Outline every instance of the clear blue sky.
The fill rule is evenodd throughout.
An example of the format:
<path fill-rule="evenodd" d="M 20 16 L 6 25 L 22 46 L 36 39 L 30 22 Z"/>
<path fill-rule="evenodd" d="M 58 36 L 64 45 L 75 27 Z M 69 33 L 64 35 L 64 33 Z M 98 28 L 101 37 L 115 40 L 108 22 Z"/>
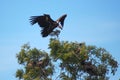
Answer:
<path fill-rule="evenodd" d="M 120 0 L 58 0 L 29 0 L 0 0 L 0 80 L 16 80 L 15 75 L 16 70 L 20 68 L 22 66 L 19 66 L 17 62 L 16 55 L 20 50 L 21 46 L 25 43 L 29 42 L 32 47 L 36 47 L 40 49 L 48 51 L 47 47 L 49 42 L 50 37 L 44 38 L 41 37 L 40 33 L 40 29 L 37 25 L 31 26 L 29 22 L 29 17 L 35 15 L 41 15 L 45 13 L 50 14 L 53 19 L 55 20 L 59 17 L 64 14 L 68 15 L 65 21 L 64 29 L 61 32 L 60 36 L 60 40 L 76 41 L 80 42 L 84 42 L 88 45 L 95 45 L 98 47 L 102 47 L 104 48 L 111 53 L 114 58 L 120 63 Z M 119 68 L 115 76 L 111 76 L 109 80 L 118 80 L 120 77 L 120 68 Z"/>

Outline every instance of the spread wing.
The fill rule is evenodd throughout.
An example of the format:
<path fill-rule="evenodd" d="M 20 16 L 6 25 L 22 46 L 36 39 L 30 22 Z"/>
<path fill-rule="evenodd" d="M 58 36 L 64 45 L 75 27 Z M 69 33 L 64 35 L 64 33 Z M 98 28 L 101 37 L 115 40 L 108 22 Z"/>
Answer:
<path fill-rule="evenodd" d="M 61 22 L 60 23 L 62 26 L 63 28 L 64 24 L 64 21 L 67 15 L 68 14 L 66 14 L 62 15 L 59 19 L 58 17 L 57 22 Z"/>
<path fill-rule="evenodd" d="M 56 24 L 56 22 L 52 20 L 50 16 L 47 14 L 42 15 L 44 16 L 31 16 L 30 21 L 33 26 L 35 23 L 39 23 L 37 24 L 43 29 L 41 31 L 42 37 L 45 37 L 49 35 L 57 25 L 54 25 L 55 22 Z"/>
<path fill-rule="evenodd" d="M 37 24 L 41 27 L 49 27 L 49 25 L 52 25 L 50 24 L 54 22 L 48 14 L 44 14 L 43 16 L 31 16 L 30 19 L 31 24 L 34 25 L 35 23 L 39 23 Z"/>

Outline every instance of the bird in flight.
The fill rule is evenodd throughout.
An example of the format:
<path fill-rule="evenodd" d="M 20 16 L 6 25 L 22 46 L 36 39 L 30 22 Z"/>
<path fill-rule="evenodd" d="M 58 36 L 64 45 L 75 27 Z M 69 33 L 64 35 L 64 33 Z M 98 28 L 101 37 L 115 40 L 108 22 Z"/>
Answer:
<path fill-rule="evenodd" d="M 49 33 L 55 32 L 53 30 L 58 27 L 61 29 L 62 29 L 64 25 L 64 21 L 67 15 L 67 14 L 62 15 L 62 16 L 55 21 L 52 19 L 51 18 L 49 14 L 44 14 L 40 16 L 31 16 L 30 19 L 30 23 L 33 25 L 37 23 L 38 23 L 39 27 L 41 27 L 41 33 L 42 37 L 47 37 L 47 36 L 51 34 Z"/>

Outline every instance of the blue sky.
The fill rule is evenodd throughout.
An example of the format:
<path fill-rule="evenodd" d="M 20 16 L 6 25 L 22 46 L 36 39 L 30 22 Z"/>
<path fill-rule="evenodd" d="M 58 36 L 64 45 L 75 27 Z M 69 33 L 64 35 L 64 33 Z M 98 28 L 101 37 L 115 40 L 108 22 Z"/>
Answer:
<path fill-rule="evenodd" d="M 3 80 L 16 80 L 15 75 L 16 70 L 20 68 L 21 67 L 17 62 L 16 55 L 20 50 L 21 46 L 25 43 L 29 42 L 31 46 L 32 47 L 36 47 L 43 50 L 49 51 L 47 45 L 48 47 L 49 39 L 51 37 L 43 38 L 41 37 L 40 33 L 40 29 L 37 25 L 31 26 L 29 22 L 29 17 L 32 16 L 37 15 L 41 15 L 45 13 L 50 14 L 53 19 L 55 20 L 59 17 L 64 14 L 68 15 L 65 21 L 65 24 L 63 29 L 61 32 L 60 36 L 60 40 L 76 41 L 80 42 L 84 42 L 88 45 L 95 45 L 98 47 L 102 47 L 109 51 L 114 58 L 120 63 L 120 35 L 120 0 L 73 0 L 69 1 L 65 0 L 58 0 L 60 1 L 54 0 L 49 1 L 47 0 L 1 0 L 0 3 L 0 53 L 0 64 L 1 62 L 0 71 L 0 79 Z M 120 77 L 120 68 L 119 68 L 115 76 L 111 76 L 109 80 L 118 80 Z"/>

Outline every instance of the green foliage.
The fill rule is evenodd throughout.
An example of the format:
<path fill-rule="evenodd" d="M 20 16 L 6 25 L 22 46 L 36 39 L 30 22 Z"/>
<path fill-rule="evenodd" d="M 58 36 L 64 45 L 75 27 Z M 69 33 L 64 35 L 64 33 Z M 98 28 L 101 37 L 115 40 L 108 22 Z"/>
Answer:
<path fill-rule="evenodd" d="M 29 45 L 30 44 L 26 44 L 22 46 L 21 50 L 17 55 L 18 63 L 24 66 L 24 69 L 18 69 L 16 72 L 16 77 L 20 78 L 18 79 L 31 80 L 37 80 L 42 79 L 40 80 L 48 79 L 46 80 L 50 79 L 49 76 L 53 74 L 54 67 L 51 62 L 50 58 L 46 52 L 44 51 L 39 50 L 35 48 L 31 49 Z"/>
<path fill-rule="evenodd" d="M 59 40 L 55 39 L 51 39 L 50 41 L 49 48 L 51 49 L 50 54 L 52 58 L 56 61 L 56 60 L 60 60 L 61 62 L 59 66 L 60 66 L 61 70 L 61 79 L 66 80 L 66 78 L 69 78 L 69 80 L 74 80 L 84 78 L 86 80 L 107 80 L 110 78 L 106 75 L 111 72 L 114 75 L 117 69 L 118 65 L 117 60 L 116 62 L 109 53 L 110 52 L 108 52 L 103 48 L 98 48 L 95 46 L 88 46 L 84 44 L 86 43 L 70 42 L 66 41 L 62 41 L 60 42 Z"/>
<path fill-rule="evenodd" d="M 112 74 L 115 75 L 115 73 L 117 70 L 118 66 L 118 62 L 114 59 L 110 53 L 103 48 L 98 48 L 95 46 L 88 45 L 88 46 L 84 43 L 72 42 L 64 41 L 60 41 L 56 39 L 51 38 L 50 41 L 49 46 L 50 52 L 49 56 L 45 51 L 42 51 L 36 48 L 31 49 L 29 45 L 30 44 L 24 44 L 21 49 L 19 53 L 17 55 L 18 62 L 19 64 L 24 66 L 23 69 L 18 69 L 16 72 L 16 77 L 20 79 L 29 80 L 109 80 L 109 78 L 108 74 Z M 60 69 L 59 73 L 56 74 L 59 76 L 55 76 L 57 75 L 53 73 L 56 69 L 58 71 L 58 68 L 55 68 L 55 70 L 54 69 L 54 63 L 58 63 L 61 63 L 58 65 Z M 55 78 L 53 79 L 51 76 L 57 77 Z M 51 60 L 55 61 L 54 62 L 53 64 Z M 56 67 L 57 65 L 55 64 L 55 66 Z"/>
<path fill-rule="evenodd" d="M 24 71 L 22 69 L 18 69 L 16 73 L 16 77 L 19 77 L 19 79 L 22 79 Z"/>

